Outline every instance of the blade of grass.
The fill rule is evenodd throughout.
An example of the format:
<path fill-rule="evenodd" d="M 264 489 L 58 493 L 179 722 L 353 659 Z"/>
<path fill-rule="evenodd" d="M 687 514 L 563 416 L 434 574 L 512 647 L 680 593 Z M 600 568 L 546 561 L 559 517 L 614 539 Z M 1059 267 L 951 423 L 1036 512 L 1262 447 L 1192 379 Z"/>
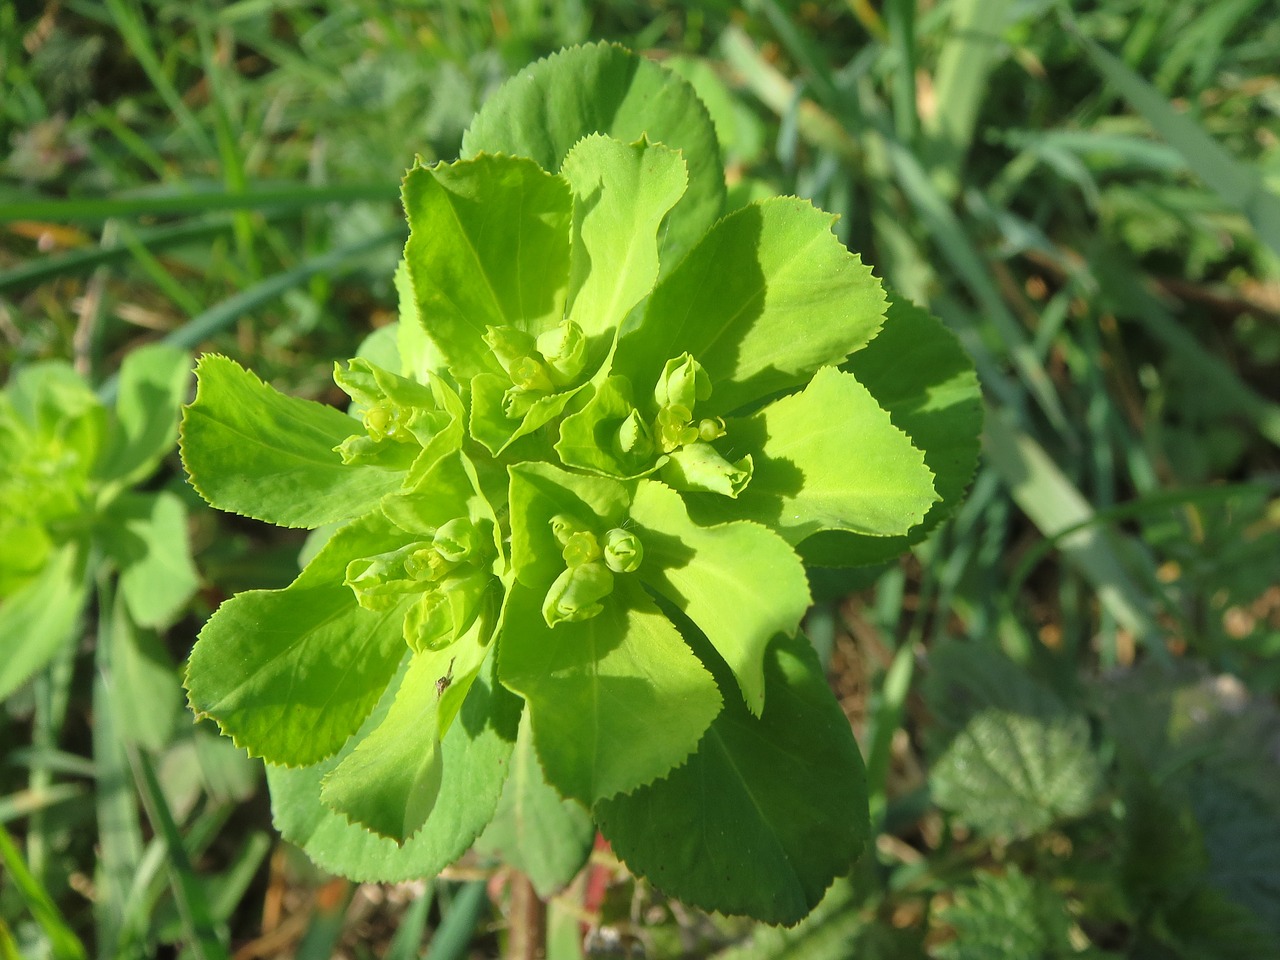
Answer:
<path fill-rule="evenodd" d="M 347 910 L 355 890 L 352 884 L 342 879 L 335 878 L 324 884 L 316 893 L 316 908 L 308 928 L 298 945 L 296 952 L 296 960 L 329 960 L 334 954 L 335 948 L 344 928 Z"/>
<path fill-rule="evenodd" d="M 988 410 L 983 443 L 988 461 L 1001 476 L 1019 507 L 1045 537 L 1059 536 L 1058 547 L 1064 559 L 1092 584 L 1100 603 L 1161 663 L 1171 662 L 1147 594 L 1134 579 L 1125 558 L 1139 558 L 1146 567 L 1155 567 L 1141 544 L 1114 532 L 1111 536 L 1089 523 L 1096 513 L 1091 504 L 1067 478 L 1038 443 L 1011 423 L 1007 412 Z M 1063 532 L 1078 526 L 1074 532 Z"/>
<path fill-rule="evenodd" d="M 153 87 L 178 120 L 184 132 L 194 144 L 210 155 L 215 154 L 215 147 L 201 123 L 186 105 L 181 95 L 171 82 L 152 46 L 144 18 L 138 14 L 128 0 L 105 0 L 105 5 L 115 25 L 126 45 L 150 81 Z"/>
<path fill-rule="evenodd" d="M 915 145 L 919 132 L 919 118 L 917 110 L 915 14 L 917 0 L 886 0 L 885 9 L 890 48 L 896 56 L 892 93 L 894 125 L 898 140 L 907 145 Z"/>
<path fill-rule="evenodd" d="M 185 350 L 193 349 L 240 317 L 319 273 L 337 276 L 357 266 L 361 255 L 392 242 L 403 240 L 404 230 L 398 227 L 304 262 L 289 270 L 272 276 L 208 309 L 165 337 L 164 342 Z M 99 396 L 108 404 L 114 401 L 117 388 L 117 378 L 113 373 L 98 389 Z"/>
<path fill-rule="evenodd" d="M 400 924 L 382 960 L 418 960 L 431 906 L 434 898 L 434 884 L 428 881 L 423 891 L 401 918 Z"/>
<path fill-rule="evenodd" d="M 53 957 L 57 960 L 85 960 L 87 954 L 82 943 L 69 928 L 57 907 L 44 888 L 28 868 L 7 830 L 0 825 L 0 857 L 17 891 L 48 938 Z"/>
<path fill-rule="evenodd" d="M 48 809 L 81 797 L 85 792 L 84 788 L 78 784 L 62 783 L 53 785 L 41 790 L 30 789 L 18 791 L 0 798 L 0 824 L 8 823 L 14 820 L 29 816 L 35 811 Z"/>
<path fill-rule="evenodd" d="M 128 755 L 142 802 L 152 826 L 165 841 L 171 885 L 181 920 L 187 948 L 197 960 L 228 960 L 229 955 L 214 924 L 205 891 L 190 862 L 180 834 L 149 758 L 140 750 L 129 748 Z"/>
<path fill-rule="evenodd" d="M 1068 19 L 1067 24 L 1100 74 L 1118 90 L 1124 97 L 1185 160 L 1190 168 L 1227 204 L 1245 215 L 1262 241 L 1280 255 L 1280 197 L 1267 188 L 1261 170 L 1239 161 L 1213 139 L 1190 117 L 1180 112 L 1153 86 L 1105 49 L 1081 33 Z"/>
<path fill-rule="evenodd" d="M 451 900 L 440 924 L 431 940 L 426 960 L 460 960 L 467 955 L 469 944 L 488 903 L 485 881 L 473 881 L 466 884 L 458 894 Z"/>
<path fill-rule="evenodd" d="M 51 199 L 12 202 L 0 207 L 0 223 L 16 220 L 97 221 L 118 217 L 200 214 L 226 210 L 297 209 L 337 202 L 373 201 L 392 202 L 398 198 L 398 184 L 369 183 L 365 184 L 339 184 L 320 187 L 301 186 L 257 187 L 236 195 L 219 189 L 195 190 L 169 187 L 132 197 Z"/>
<path fill-rule="evenodd" d="M 953 0 L 946 40 L 939 55 L 934 84 L 934 109 L 924 120 L 925 131 L 931 135 L 924 156 L 933 181 L 944 198 L 955 198 L 963 182 L 962 172 L 976 126 L 979 110 L 986 94 L 988 77 L 997 59 L 1001 34 L 1011 5 L 1010 0 Z"/>

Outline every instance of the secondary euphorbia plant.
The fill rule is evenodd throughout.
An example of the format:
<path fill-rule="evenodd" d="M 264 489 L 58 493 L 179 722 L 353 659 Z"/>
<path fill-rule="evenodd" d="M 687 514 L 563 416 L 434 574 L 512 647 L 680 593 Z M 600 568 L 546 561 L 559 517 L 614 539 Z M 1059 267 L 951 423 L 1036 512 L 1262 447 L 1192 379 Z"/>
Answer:
<path fill-rule="evenodd" d="M 673 894 L 710 908 L 795 923 L 859 853 L 867 824 L 858 750 L 799 625 L 811 601 L 802 555 L 812 540 L 828 563 L 878 560 L 876 544 L 925 530 L 957 497 L 972 469 L 977 422 L 972 372 L 937 323 L 906 305 L 890 309 L 889 351 L 876 351 L 888 304 L 879 282 L 830 232 L 831 217 L 792 197 L 725 211 L 716 145 L 705 113 L 687 85 L 615 46 L 571 49 L 533 66 L 490 101 L 469 132 L 462 161 L 411 169 L 402 190 L 411 232 L 400 274 L 401 320 L 394 343 L 385 334 L 336 375 L 354 415 L 279 394 L 225 358 L 205 357 L 181 441 L 192 482 L 213 505 L 286 526 L 324 528 L 311 559 L 289 588 L 234 596 L 210 619 L 189 662 L 191 705 L 268 763 L 278 826 L 325 866 L 360 877 L 390 878 L 439 871 L 490 826 L 480 843 L 525 866 L 543 890 L 564 882 L 587 855 L 590 815 L 630 866 Z M 555 835 L 532 841 L 517 828 L 533 810 Z M 896 422 L 923 424 L 919 444 Z"/>

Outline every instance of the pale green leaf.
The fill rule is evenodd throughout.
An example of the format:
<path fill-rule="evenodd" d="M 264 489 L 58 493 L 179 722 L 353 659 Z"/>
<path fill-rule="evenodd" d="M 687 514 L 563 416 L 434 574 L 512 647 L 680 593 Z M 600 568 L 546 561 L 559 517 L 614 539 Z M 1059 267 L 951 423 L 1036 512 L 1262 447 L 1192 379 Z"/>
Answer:
<path fill-rule="evenodd" d="M 732 421 L 726 426 L 735 452 L 750 452 L 754 465 L 753 478 L 734 504 L 705 496 L 694 503 L 696 514 L 723 519 L 735 514 L 765 524 L 793 545 L 820 530 L 849 531 L 873 537 L 900 534 L 919 524 L 937 498 L 925 459 L 867 389 L 851 375 L 829 367 L 819 370 L 804 391 L 776 401 L 748 419 Z"/>
<path fill-rule="evenodd" d="M 536 747 L 548 780 L 563 796 L 587 803 L 636 788 L 665 774 L 687 758 L 722 705 L 713 679 L 673 626 L 633 579 L 622 577 L 597 617 L 548 627 L 541 615 L 542 593 L 518 584 L 509 591 L 506 622 L 509 626 L 499 642 L 500 673 L 503 683 L 526 699 Z"/>
<path fill-rule="evenodd" d="M 218 508 L 284 526 L 311 527 L 360 516 L 374 508 L 381 496 L 400 487 L 404 473 L 373 466 L 344 464 L 335 448 L 349 437 L 364 432 L 360 422 L 329 406 L 281 394 L 224 356 L 205 355 L 197 366 L 197 391 L 194 403 L 184 410 L 181 429 L 182 458 L 194 487 L 209 503 Z"/>
<path fill-rule="evenodd" d="M 649 298 L 640 327 L 619 343 L 614 371 L 629 377 L 638 396 L 653 388 L 666 362 L 687 352 L 704 367 L 714 388 L 710 398 L 698 404 L 698 415 L 727 415 L 751 401 L 805 383 L 820 366 L 837 364 L 876 335 L 884 318 L 886 297 L 870 270 L 831 233 L 833 217 L 796 198 L 777 198 L 740 209 L 717 223 L 671 274 L 658 284 Z"/>
<path fill-rule="evenodd" d="M 177 437 L 179 410 L 185 400 L 191 377 L 192 360 L 189 354 L 164 344 L 151 344 L 130 351 L 121 363 L 115 407 L 115 424 L 109 434 L 107 450 L 97 472 L 102 480 L 129 485 L 147 477 L 174 445 Z"/>
<path fill-rule="evenodd" d="M 569 319 L 577 323 L 588 337 L 602 337 L 610 348 L 630 310 L 650 291 L 659 274 L 658 231 L 665 216 L 686 190 L 685 164 L 678 151 L 642 140 L 628 145 L 601 135 L 591 135 L 578 142 L 565 158 L 561 173 L 574 191 L 574 212 Z"/>
<path fill-rule="evenodd" d="M 435 805 L 443 771 L 438 710 L 440 693 L 436 685 L 449 671 L 449 650 L 426 650 L 413 656 L 385 718 L 324 778 L 320 799 L 328 807 L 380 835 L 403 843 L 421 828 Z"/>
<path fill-rule="evenodd" d="M 698 625 L 731 668 L 750 712 L 759 716 L 765 700 L 765 650 L 777 634 L 793 635 L 812 600 L 801 561 L 781 537 L 756 523 L 741 521 L 704 527 L 692 522 L 680 496 L 662 483 L 644 480 L 639 481 L 630 514 L 636 525 L 633 530 L 645 548 L 644 561 L 638 573 L 648 586 L 669 600 Z"/>
<path fill-rule="evenodd" d="M 403 200 L 411 231 L 404 255 L 418 314 L 428 336 L 447 361 L 454 378 L 462 384 L 478 373 L 503 371 L 483 338 L 488 326 L 510 326 L 536 335 L 557 325 L 563 316 L 568 285 L 571 214 L 571 195 L 567 184 L 523 157 L 483 155 L 470 160 L 410 170 L 403 183 Z"/>
<path fill-rule="evenodd" d="M 120 569 L 120 592 L 134 621 L 145 627 L 164 629 L 180 616 L 199 583 L 190 550 L 186 507 L 178 496 L 165 490 L 152 495 L 125 493 L 110 506 L 104 540 L 105 551 L 115 559 Z"/>
<path fill-rule="evenodd" d="M 953 900 L 939 911 L 934 923 L 951 933 L 952 938 L 940 944 L 932 955 L 941 960 L 1026 960 L 1033 957 L 1048 960 L 1078 956 L 1079 952 L 1071 943 L 1070 931 L 1073 921 L 1066 902 L 1051 886 L 1026 876 L 1013 864 L 1001 873 L 980 872 L 975 875 L 975 884 L 958 887 Z"/>
<path fill-rule="evenodd" d="M 110 656 L 111 688 L 110 704 L 119 736 L 129 742 L 139 744 L 157 752 L 169 744 L 179 717 L 183 715 L 183 696 L 177 668 L 155 631 L 136 626 L 128 611 L 122 593 L 117 593 L 112 609 Z"/>
<path fill-rule="evenodd" d="M 0 701 L 5 698 L 52 659 L 63 646 L 72 640 L 85 602 L 84 563 L 81 548 L 74 543 L 63 546 L 52 553 L 39 574 L 0 602 Z"/>
<path fill-rule="evenodd" d="M 393 882 L 435 875 L 463 854 L 493 816 L 506 777 L 522 704 L 495 681 L 493 657 L 471 689 L 458 718 L 442 740 L 442 773 L 436 804 L 424 826 L 403 846 L 353 824 L 324 806 L 319 798 L 323 778 L 349 755 L 356 745 L 381 722 L 395 695 L 399 683 L 393 679 L 381 703 L 340 753 L 317 765 L 300 769 L 267 766 L 274 821 L 283 838 L 301 847 L 320 867 L 358 881 Z"/>
<path fill-rule="evenodd" d="M 186 683 L 191 706 L 198 716 L 208 715 L 242 747 L 272 763 L 294 766 L 314 763 L 336 752 L 375 706 L 406 650 L 401 621 L 413 597 L 378 612 L 359 607 L 353 592 L 343 582 L 346 563 L 354 557 L 373 555 L 413 541 L 378 517 L 366 517 L 338 530 L 290 586 L 278 591 L 248 591 L 223 603 L 202 629 L 188 664 Z"/>
<path fill-rule="evenodd" d="M 597 821 L 614 850 L 632 871 L 644 876 L 669 895 L 702 908 L 730 914 L 747 914 L 770 923 L 795 924 L 815 907 L 834 878 L 846 872 L 865 844 L 868 832 L 867 791 L 862 763 L 848 721 L 828 688 L 816 656 L 805 638 L 781 639 L 770 648 L 768 660 L 768 702 L 762 717 L 756 718 L 733 696 L 686 764 L 651 785 L 594 806 Z M 733 679 L 717 675 L 723 685 Z"/>
<path fill-rule="evenodd" d="M 483 151 L 501 152 L 530 157 L 546 170 L 557 171 L 572 148 L 587 134 L 604 133 L 623 143 L 633 143 L 642 137 L 681 152 L 688 169 L 689 189 L 668 216 L 662 239 L 661 259 L 664 272 L 676 264 L 721 213 L 725 190 L 723 169 L 713 124 L 693 89 L 681 78 L 620 46 L 601 43 L 565 49 L 528 67 L 484 102 L 463 139 L 462 154 L 471 157 Z"/>
<path fill-rule="evenodd" d="M 958 506 L 973 476 L 978 460 L 983 414 L 981 392 L 972 363 L 953 334 L 926 311 L 890 293 L 890 304 L 883 329 L 865 348 L 854 353 L 841 368 L 852 373 L 888 414 L 894 426 L 906 433 L 934 476 L 933 484 L 939 498 L 928 511 L 923 521 L 904 536 L 869 536 L 862 533 L 838 531 L 820 533 L 807 539 L 798 549 L 807 563 L 824 566 L 849 566 L 887 562 L 923 539 Z"/>
<path fill-rule="evenodd" d="M 546 781 L 535 752 L 531 728 L 526 715 L 522 720 L 510 771 L 493 820 L 477 842 L 477 850 L 500 857 L 504 863 L 529 877 L 540 897 L 548 899 L 569 883 L 587 861 L 595 834 L 595 826 L 587 810 L 576 802 L 562 799 Z"/>

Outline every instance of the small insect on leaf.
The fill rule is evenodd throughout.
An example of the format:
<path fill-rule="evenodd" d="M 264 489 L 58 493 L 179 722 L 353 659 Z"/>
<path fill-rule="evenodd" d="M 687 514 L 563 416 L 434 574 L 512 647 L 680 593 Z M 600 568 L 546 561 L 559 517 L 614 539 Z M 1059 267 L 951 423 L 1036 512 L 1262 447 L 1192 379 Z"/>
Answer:
<path fill-rule="evenodd" d="M 442 696 L 444 692 L 452 683 L 452 673 L 455 660 L 451 659 L 448 670 L 445 675 L 438 678 L 435 683 L 436 694 L 438 699 Z"/>

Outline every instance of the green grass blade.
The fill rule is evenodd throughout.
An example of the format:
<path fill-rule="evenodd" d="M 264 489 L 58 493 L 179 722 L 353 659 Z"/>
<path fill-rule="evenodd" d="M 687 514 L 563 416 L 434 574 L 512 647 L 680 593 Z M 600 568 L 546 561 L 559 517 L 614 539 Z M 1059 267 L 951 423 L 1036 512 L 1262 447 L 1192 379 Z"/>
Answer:
<path fill-rule="evenodd" d="M 430 910 L 434 897 L 434 885 L 429 881 L 422 893 L 403 916 L 383 960 L 418 960 Z"/>
<path fill-rule="evenodd" d="M 53 957 L 57 960 L 85 960 L 87 955 L 84 946 L 67 925 L 56 905 L 43 887 L 28 869 L 10 835 L 4 827 L 0 825 L 0 859 L 18 892 L 48 938 Z"/>
<path fill-rule="evenodd" d="M 459 893 L 452 899 L 440 925 L 433 936 L 427 955 L 427 960 L 460 960 L 467 955 L 471 939 L 488 903 L 486 884 L 482 881 L 474 881 L 465 885 Z"/>
<path fill-rule="evenodd" d="M 17 220 L 82 221 L 99 221 L 116 217 L 126 217 L 197 214 L 229 210 L 299 209 L 328 203 L 365 201 L 394 202 L 398 196 L 398 185 L 386 183 L 344 184 L 320 187 L 294 186 L 265 186 L 234 193 L 219 189 L 196 190 L 167 187 L 144 195 L 131 197 L 52 199 L 12 202 L 0 207 L 0 223 Z"/>
<path fill-rule="evenodd" d="M 917 0 L 888 0 L 884 7 L 891 48 L 895 56 L 895 66 L 892 87 L 892 99 L 895 129 L 898 140 L 909 145 L 915 144 L 919 133 L 919 116 L 917 111 L 915 14 Z"/>
<path fill-rule="evenodd" d="M 1014 500 L 1045 538 L 1059 537 L 1058 546 L 1064 559 L 1094 587 L 1100 603 L 1162 663 L 1170 660 L 1149 597 L 1131 573 L 1125 558 L 1144 557 L 1148 565 L 1154 566 L 1141 545 L 1112 533 L 1111 537 L 1090 523 L 1096 511 L 1035 440 L 1015 427 L 1004 413 L 988 410 L 983 440 L 988 460 L 1009 488 Z M 1113 541 L 1126 543 L 1122 553 Z"/>
<path fill-rule="evenodd" d="M 179 911 L 187 947 L 196 960 L 229 960 L 229 955 L 219 936 L 204 888 L 192 867 L 184 844 L 149 758 L 141 751 L 129 749 L 129 759 L 143 804 L 153 828 L 164 840 L 167 850 L 171 885 Z"/>
<path fill-rule="evenodd" d="M 1159 91 L 1104 48 L 1077 32 L 1076 37 L 1097 69 L 1151 125 L 1157 133 L 1182 155 L 1188 165 L 1226 204 L 1239 211 L 1250 221 L 1260 238 L 1276 253 L 1280 255 L 1280 197 L 1268 189 L 1259 170 L 1239 161 L 1213 139 L 1190 117 L 1178 111 Z"/>
<path fill-rule="evenodd" d="M 0 825 L 25 817 L 38 810 L 46 810 L 81 797 L 86 792 L 80 784 L 60 783 L 39 790 L 33 789 L 22 790 L 0 798 Z"/>

